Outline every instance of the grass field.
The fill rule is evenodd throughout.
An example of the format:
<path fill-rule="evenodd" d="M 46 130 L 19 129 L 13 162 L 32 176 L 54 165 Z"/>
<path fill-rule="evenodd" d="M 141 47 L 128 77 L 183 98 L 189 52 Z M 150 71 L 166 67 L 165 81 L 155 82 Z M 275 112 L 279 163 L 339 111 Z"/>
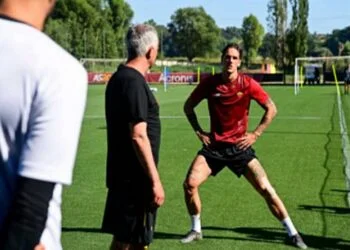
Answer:
<path fill-rule="evenodd" d="M 285 203 L 295 225 L 302 233 L 310 249 L 350 249 L 350 210 L 346 196 L 349 190 L 344 167 L 350 163 L 344 161 L 343 144 L 347 134 L 342 137 L 336 88 L 332 86 L 307 86 L 302 89 L 300 95 L 295 97 L 293 87 L 264 87 L 270 93 L 278 108 L 279 113 L 269 128 L 259 139 L 254 147 L 273 184 Z M 200 143 L 183 115 L 182 108 L 185 99 L 193 87 L 189 86 L 171 86 L 166 93 L 159 84 L 156 96 L 160 104 L 162 127 L 162 138 L 159 169 L 166 194 L 164 206 L 160 208 L 154 241 L 151 248 L 155 250 L 192 249 L 248 249 L 294 249 L 282 243 L 286 234 L 277 220 L 271 215 L 262 199 L 243 178 L 239 179 L 226 169 L 217 176 L 210 178 L 200 189 L 203 208 L 201 217 L 204 237 L 202 241 L 182 246 L 178 239 L 189 230 L 190 223 L 183 198 L 182 183 L 190 163 L 200 146 Z M 75 169 L 73 185 L 65 189 L 63 200 L 63 230 L 62 239 L 64 250 L 90 250 L 108 249 L 112 236 L 99 233 L 102 218 L 106 193 L 105 178 L 106 135 L 104 115 L 104 86 L 90 86 L 87 106 Z M 250 128 L 254 128 L 261 118 L 262 110 L 254 102 L 251 107 Z M 346 126 L 350 128 L 350 96 L 341 96 L 342 111 L 346 118 Z M 207 128 L 208 122 L 205 102 L 197 108 L 201 123 Z"/>

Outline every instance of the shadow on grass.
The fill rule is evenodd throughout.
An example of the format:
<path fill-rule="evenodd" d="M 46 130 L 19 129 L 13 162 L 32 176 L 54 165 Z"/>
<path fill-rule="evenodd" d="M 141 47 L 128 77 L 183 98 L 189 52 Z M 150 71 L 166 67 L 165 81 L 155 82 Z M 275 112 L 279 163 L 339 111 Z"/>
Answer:
<path fill-rule="evenodd" d="M 337 207 L 333 206 L 323 206 L 305 205 L 300 205 L 299 208 L 302 209 L 310 211 L 321 212 L 325 213 L 340 214 L 349 214 L 350 216 L 350 208 Z"/>
<path fill-rule="evenodd" d="M 232 240 L 262 242 L 278 244 L 285 244 L 284 242 L 286 238 L 286 233 L 283 229 L 275 228 L 258 228 L 246 227 L 230 228 L 211 226 L 204 226 L 203 228 L 204 238 L 205 239 Z M 326 237 L 304 234 L 302 234 L 304 240 L 307 245 L 312 248 L 321 249 L 325 249 L 329 250 L 334 249 L 343 250 L 350 249 L 350 241 L 344 240 L 340 238 L 336 238 Z M 62 232 L 72 232 L 95 233 L 102 233 L 99 228 L 66 227 L 62 227 Z M 162 232 L 154 232 L 154 239 L 173 239 L 177 240 L 182 238 L 185 234 L 181 234 Z M 232 236 L 225 236 L 215 235 L 215 231 L 230 231 L 234 233 L 242 234 L 242 237 Z M 214 233 L 210 233 L 210 231 L 214 231 Z"/>
<path fill-rule="evenodd" d="M 157 239 L 180 239 L 184 237 L 184 234 L 167 233 L 165 232 L 155 232 L 154 234 L 154 238 Z"/>
<path fill-rule="evenodd" d="M 100 228 L 91 228 L 75 227 L 62 227 L 62 232 L 75 232 L 92 233 L 103 233 Z"/>
<path fill-rule="evenodd" d="M 246 235 L 242 240 L 246 240 L 263 242 L 278 243 L 283 244 L 286 237 L 286 233 L 282 229 L 270 228 L 247 228 L 243 227 L 235 228 L 210 227 L 202 227 L 206 230 L 223 231 L 221 230 L 228 231 L 232 231 L 238 233 Z M 337 249 L 341 250 L 350 249 L 350 241 L 344 240 L 340 238 L 334 238 L 319 236 L 312 235 L 302 234 L 302 236 L 305 242 L 309 247 L 319 249 Z"/>
<path fill-rule="evenodd" d="M 342 189 L 332 189 L 329 191 L 344 193 L 349 193 L 350 191 L 350 190 Z"/>
<path fill-rule="evenodd" d="M 204 240 L 206 239 L 217 240 L 221 240 L 242 241 L 247 241 L 245 242 L 253 241 L 266 242 L 270 243 L 281 244 L 281 240 L 270 240 L 261 236 L 261 239 L 251 239 L 246 237 L 228 236 L 215 235 L 215 233 L 209 233 L 210 230 L 233 231 L 232 232 L 236 230 L 234 229 L 225 228 L 213 227 L 203 227 L 203 234 Z M 179 240 L 184 237 L 184 234 L 179 234 L 160 232 L 155 232 L 154 237 L 156 239 L 168 239 Z"/>

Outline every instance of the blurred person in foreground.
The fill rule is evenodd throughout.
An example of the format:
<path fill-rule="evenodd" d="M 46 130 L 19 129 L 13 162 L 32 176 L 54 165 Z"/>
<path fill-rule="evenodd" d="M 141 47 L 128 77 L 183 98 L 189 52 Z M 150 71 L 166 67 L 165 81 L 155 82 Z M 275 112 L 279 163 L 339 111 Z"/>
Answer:
<path fill-rule="evenodd" d="M 156 220 L 157 209 L 163 204 L 165 196 L 163 188 L 157 168 L 160 143 L 161 127 L 158 104 L 145 79 L 145 75 L 155 62 L 158 54 L 159 39 L 155 27 L 145 24 L 139 24 L 129 28 L 126 37 L 126 45 L 128 53 L 128 58 L 126 64 L 120 64 L 108 83 L 105 94 L 105 111 L 107 127 L 107 161 L 106 182 L 108 190 L 102 226 L 102 232 L 113 234 L 110 250 L 147 249 L 153 239 Z"/>
<path fill-rule="evenodd" d="M 87 73 L 80 63 L 42 32 L 47 17 L 55 5 L 55 0 L 0 0 L 0 200 L 0 249 L 5 250 L 19 249 L 24 250 L 58 250 L 62 249 L 61 240 L 61 203 L 63 186 L 71 184 L 74 165 L 86 100 L 87 88 Z"/>
<path fill-rule="evenodd" d="M 198 190 L 200 185 L 206 181 L 209 176 L 215 176 L 222 170 L 227 167 L 240 178 L 242 174 L 254 188 L 265 200 L 273 215 L 281 222 L 288 234 L 287 242 L 303 249 L 307 248 L 300 235 L 294 226 L 282 201 L 270 183 L 264 169 L 257 158 L 252 146 L 258 139 L 269 125 L 277 113 L 276 106 L 268 94 L 255 80 L 237 71 L 241 63 L 242 51 L 237 44 L 229 44 L 223 49 L 221 59 L 223 66 L 223 72 L 203 79 L 190 95 L 184 105 L 184 111 L 189 122 L 203 146 L 198 152 L 190 167 L 184 182 L 184 188 L 185 200 L 192 224 L 191 231 L 181 240 L 182 244 L 202 239 L 200 215 L 201 211 L 201 203 Z M 249 109 L 251 100 L 256 101 L 265 111 L 260 122 L 252 132 L 247 132 Z M 198 121 L 195 108 L 203 99 L 207 99 L 210 118 L 210 132 L 204 132 Z"/>

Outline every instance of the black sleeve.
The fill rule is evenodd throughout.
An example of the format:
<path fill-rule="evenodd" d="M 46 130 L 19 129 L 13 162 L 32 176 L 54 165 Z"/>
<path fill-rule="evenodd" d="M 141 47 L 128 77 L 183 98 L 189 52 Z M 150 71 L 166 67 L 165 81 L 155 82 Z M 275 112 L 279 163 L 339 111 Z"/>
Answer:
<path fill-rule="evenodd" d="M 6 219 L 6 224 L 5 229 L 1 235 L 2 239 L 0 239 L 0 249 L 9 250 L 19 249 L 24 250 L 33 250 L 35 246 L 39 243 L 42 234 L 45 228 L 48 212 L 49 203 L 52 198 L 55 185 L 54 183 L 36 180 L 23 177 L 19 177 L 15 198 L 12 205 L 10 213 Z"/>
<path fill-rule="evenodd" d="M 127 90 L 125 94 L 126 94 L 126 106 L 128 109 L 129 118 L 131 122 L 136 123 L 143 121 L 146 121 L 148 116 L 148 97 L 146 88 L 149 88 L 143 80 L 139 80 L 139 81 L 134 80 L 129 82 Z"/>

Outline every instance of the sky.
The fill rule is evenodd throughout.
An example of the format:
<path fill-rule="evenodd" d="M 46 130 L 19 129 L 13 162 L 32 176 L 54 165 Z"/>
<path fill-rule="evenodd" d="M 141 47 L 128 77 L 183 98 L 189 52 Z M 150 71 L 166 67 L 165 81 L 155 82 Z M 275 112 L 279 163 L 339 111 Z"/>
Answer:
<path fill-rule="evenodd" d="M 264 27 L 266 33 L 268 29 L 266 18 L 268 17 L 267 7 L 269 0 L 126 0 L 134 12 L 133 23 L 141 23 L 153 19 L 157 24 L 166 25 L 171 22 L 171 17 L 179 8 L 196 7 L 202 6 L 205 10 L 207 14 L 211 16 L 215 21 L 218 27 L 223 28 L 231 26 L 239 28 L 242 26 L 243 18 L 251 14 L 255 16 Z M 308 24 L 310 33 L 329 34 L 335 29 L 343 29 L 350 25 L 350 0 L 309 0 L 309 13 Z M 289 13 L 289 19 L 292 13 Z"/>

